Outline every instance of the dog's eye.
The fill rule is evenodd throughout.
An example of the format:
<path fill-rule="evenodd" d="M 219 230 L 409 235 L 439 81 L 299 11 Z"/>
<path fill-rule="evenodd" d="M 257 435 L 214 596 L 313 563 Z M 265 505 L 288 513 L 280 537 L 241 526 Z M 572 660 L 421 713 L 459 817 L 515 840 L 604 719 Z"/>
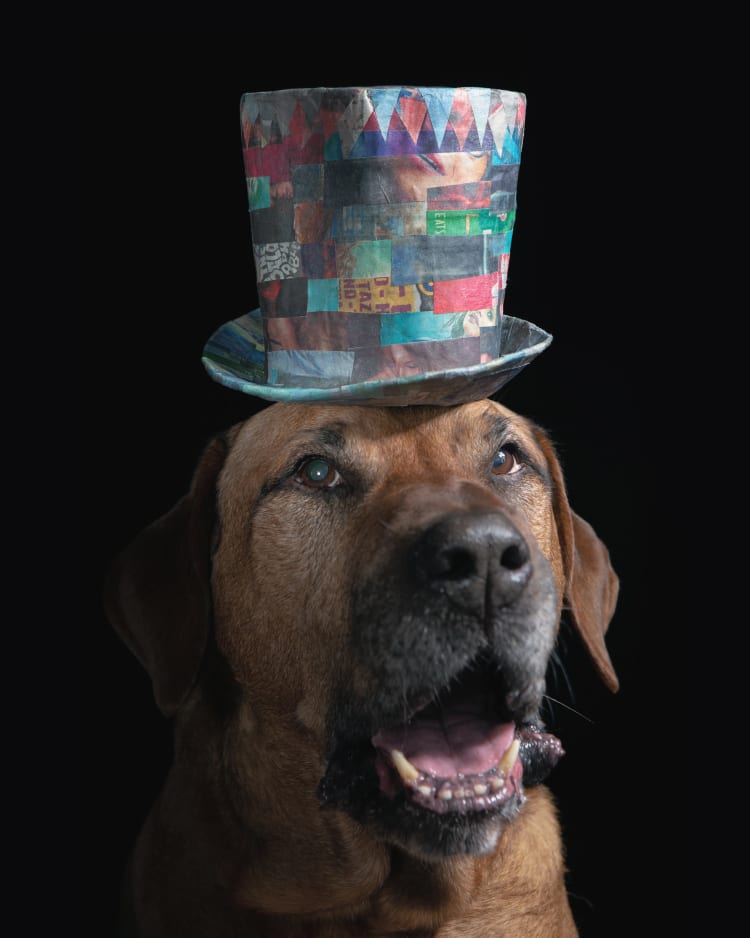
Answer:
<path fill-rule="evenodd" d="M 331 488 L 341 482 L 341 476 L 335 467 L 322 457 L 311 457 L 301 463 L 295 477 L 295 481 L 305 486 L 315 488 Z"/>
<path fill-rule="evenodd" d="M 499 449 L 495 455 L 492 463 L 491 470 L 494 475 L 509 475 L 518 472 L 523 467 L 513 451 L 508 447 L 504 447 Z"/>

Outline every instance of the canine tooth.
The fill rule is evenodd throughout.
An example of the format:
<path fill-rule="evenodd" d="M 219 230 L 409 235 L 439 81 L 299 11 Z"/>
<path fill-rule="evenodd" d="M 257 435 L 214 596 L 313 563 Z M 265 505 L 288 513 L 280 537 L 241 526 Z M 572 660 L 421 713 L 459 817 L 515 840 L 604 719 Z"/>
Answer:
<path fill-rule="evenodd" d="M 514 766 L 518 753 L 520 747 L 520 743 L 518 739 L 514 739 L 510 746 L 498 763 L 497 767 L 499 771 L 507 775 Z"/>
<path fill-rule="evenodd" d="M 400 750 L 391 750 L 391 758 L 393 763 L 399 774 L 404 781 L 413 782 L 418 778 L 420 773 L 416 768 L 405 756 Z"/>
<path fill-rule="evenodd" d="M 486 794 L 488 790 L 488 786 L 484 784 L 478 783 L 473 785 L 473 790 L 476 795 L 480 796 Z"/>

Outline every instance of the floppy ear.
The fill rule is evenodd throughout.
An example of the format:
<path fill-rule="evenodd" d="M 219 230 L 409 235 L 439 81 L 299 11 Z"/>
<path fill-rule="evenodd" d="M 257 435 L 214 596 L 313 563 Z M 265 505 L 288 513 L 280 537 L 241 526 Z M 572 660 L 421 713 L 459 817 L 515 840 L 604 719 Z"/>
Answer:
<path fill-rule="evenodd" d="M 190 490 L 171 510 L 146 528 L 113 562 L 104 584 L 104 607 L 110 622 L 150 675 L 157 704 L 164 714 L 173 715 L 187 697 L 195 683 L 207 642 L 211 617 L 210 578 L 210 540 L 215 514 L 216 481 L 228 448 L 225 440 L 217 436 L 205 449 L 194 474 Z"/>
<path fill-rule="evenodd" d="M 537 426 L 536 436 L 546 456 L 553 484 L 554 510 L 561 547 L 566 584 L 564 598 L 574 625 L 606 686 L 613 692 L 618 690 L 620 684 L 603 640 L 615 610 L 619 589 L 619 580 L 610 563 L 609 552 L 590 524 L 576 514 L 570 507 L 559 460 L 547 435 Z"/>

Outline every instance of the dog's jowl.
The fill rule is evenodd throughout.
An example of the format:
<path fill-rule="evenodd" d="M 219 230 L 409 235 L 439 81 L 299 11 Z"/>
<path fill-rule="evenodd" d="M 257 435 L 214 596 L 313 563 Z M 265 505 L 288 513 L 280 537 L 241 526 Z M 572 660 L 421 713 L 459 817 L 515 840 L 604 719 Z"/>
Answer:
<path fill-rule="evenodd" d="M 576 934 L 565 891 L 563 854 L 555 807 L 542 782 L 563 754 L 562 744 L 541 722 L 546 673 L 564 605 L 602 679 L 614 691 L 618 684 L 603 640 L 619 590 L 605 547 L 590 526 L 569 507 L 559 462 L 543 430 L 490 399 L 452 407 L 361 407 L 354 405 L 275 404 L 208 443 L 186 496 L 127 547 L 113 566 L 105 594 L 110 620 L 152 677 L 156 703 L 175 720 L 175 761 L 135 847 L 126 888 L 125 929 L 142 938 L 207 938 L 398 935 L 551 938 Z"/>

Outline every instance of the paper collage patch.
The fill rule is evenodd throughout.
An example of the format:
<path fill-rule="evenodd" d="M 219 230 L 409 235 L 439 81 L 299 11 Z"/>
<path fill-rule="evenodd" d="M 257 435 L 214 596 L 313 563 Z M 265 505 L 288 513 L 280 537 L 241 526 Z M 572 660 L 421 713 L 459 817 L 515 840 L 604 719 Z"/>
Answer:
<path fill-rule="evenodd" d="M 264 381 L 278 386 L 329 387 L 470 367 L 500 356 L 500 328 L 516 208 L 516 193 L 525 115 L 525 97 L 519 93 L 477 88 L 414 88 L 384 87 L 292 90 L 246 94 L 241 101 L 242 141 L 264 348 L 258 347 L 258 367 L 265 358 Z"/>

